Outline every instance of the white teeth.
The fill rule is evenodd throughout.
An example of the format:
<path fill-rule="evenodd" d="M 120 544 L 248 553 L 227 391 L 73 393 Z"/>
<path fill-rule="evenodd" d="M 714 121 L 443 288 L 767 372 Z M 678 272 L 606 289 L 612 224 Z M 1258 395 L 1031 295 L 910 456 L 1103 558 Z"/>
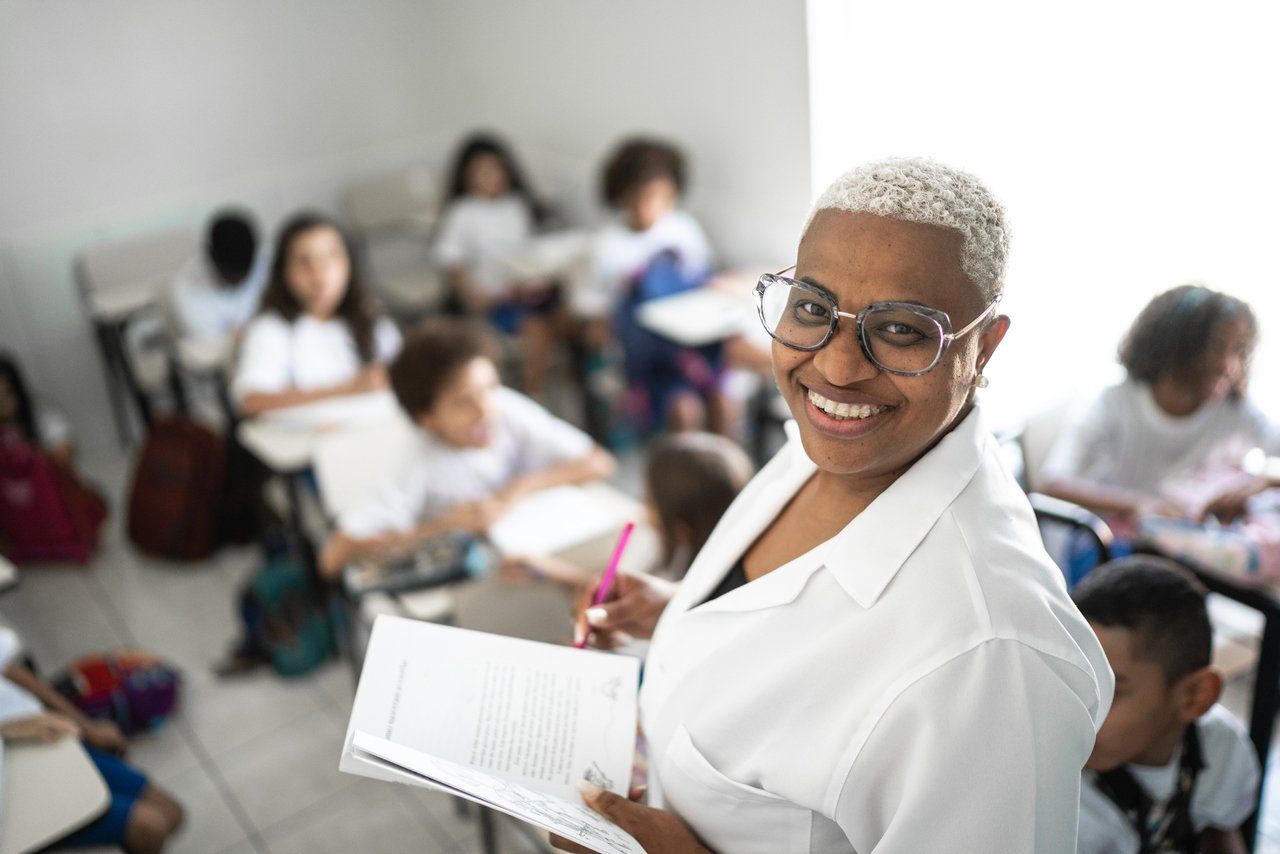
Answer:
<path fill-rule="evenodd" d="M 840 420 L 851 419 L 864 419 L 885 411 L 889 407 L 843 403 L 832 401 L 809 389 L 808 394 L 809 399 L 815 406 L 831 416 Z"/>

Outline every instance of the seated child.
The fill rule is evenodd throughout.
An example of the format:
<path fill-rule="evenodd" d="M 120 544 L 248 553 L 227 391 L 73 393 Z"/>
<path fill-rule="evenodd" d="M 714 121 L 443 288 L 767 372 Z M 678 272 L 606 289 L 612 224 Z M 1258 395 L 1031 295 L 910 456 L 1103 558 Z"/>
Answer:
<path fill-rule="evenodd" d="M 3 760 L 3 745 L 27 741 L 52 742 L 64 737 L 79 737 L 110 790 L 110 802 L 104 815 L 55 843 L 55 847 L 123 846 L 129 854 L 154 854 L 160 852 L 183 822 L 183 809 L 171 795 L 148 781 L 146 776 L 120 759 L 129 745 L 114 723 L 90 719 L 17 660 L 18 641 L 14 631 L 0 626 L 0 764 Z"/>
<path fill-rule="evenodd" d="M 480 134 L 465 140 L 454 160 L 448 195 L 435 243 L 435 258 L 445 267 L 455 300 L 467 309 L 484 315 L 505 334 L 520 334 L 525 343 L 524 392 L 536 395 L 543 390 L 553 342 L 553 315 L 556 309 L 556 295 L 549 283 L 540 287 L 515 287 L 503 265 L 505 258 L 529 241 L 543 212 L 509 149 L 499 139 Z"/>
<path fill-rule="evenodd" d="M 399 349 L 400 337 L 392 322 L 378 315 L 357 265 L 351 241 L 333 221 L 321 215 L 301 214 L 288 221 L 280 234 L 259 314 L 243 329 L 231 391 L 242 416 L 251 417 L 273 410 L 333 397 L 377 390 L 387 387 L 385 364 Z"/>
<path fill-rule="evenodd" d="M 16 358 L 0 351 L 0 431 L 7 429 L 15 431 L 22 440 L 31 445 L 40 448 L 60 463 L 69 467 L 74 464 L 74 451 L 70 424 L 63 415 L 51 407 L 36 400 L 27 384 L 22 370 Z"/>
<path fill-rule="evenodd" d="M 427 321 L 412 334 L 390 369 L 390 382 L 399 404 L 421 430 L 414 457 L 403 465 L 394 482 L 386 484 L 375 501 L 338 520 L 338 529 L 323 549 L 320 565 L 325 576 L 334 577 L 353 559 L 382 550 L 402 550 L 427 537 L 452 529 L 483 533 L 519 496 L 541 489 L 607 477 L 614 469 L 614 459 L 576 428 L 555 417 L 523 395 L 501 386 L 494 360 L 494 344 L 484 329 L 464 320 L 440 319 Z"/>
<path fill-rule="evenodd" d="M 650 523 L 659 535 L 662 546 L 661 562 L 649 570 L 649 574 L 673 582 L 680 581 L 725 511 L 754 474 L 750 459 L 740 447 L 726 437 L 703 432 L 686 431 L 662 436 L 651 445 L 645 471 L 645 503 Z M 503 573 L 506 580 L 519 581 L 532 576 L 549 578 L 572 587 L 594 584 L 604 567 L 580 567 L 553 557 L 511 557 L 504 562 Z"/>
<path fill-rule="evenodd" d="M 1167 484 L 1208 464 L 1240 464 L 1246 451 L 1260 446 L 1276 452 L 1277 435 L 1265 416 L 1246 398 L 1248 368 L 1257 337 L 1257 325 L 1250 307 L 1239 299 L 1196 285 L 1185 285 L 1156 296 L 1133 323 L 1120 349 L 1120 360 L 1129 375 L 1123 383 L 1105 390 L 1089 410 L 1064 432 L 1046 461 L 1042 475 L 1045 492 L 1093 509 L 1116 524 L 1122 534 L 1144 515 L 1188 516 L 1193 511 L 1168 495 Z M 1236 484 L 1205 503 L 1199 514 L 1229 521 L 1241 515 L 1249 497 L 1274 484 L 1259 478 Z"/>
<path fill-rule="evenodd" d="M 237 333 L 256 312 L 267 278 L 267 253 L 259 250 L 256 228 L 248 213 L 232 209 L 225 209 L 215 213 L 207 228 L 202 254 L 190 260 L 173 280 L 170 295 L 170 312 L 184 336 L 219 338 Z"/>
<path fill-rule="evenodd" d="M 1216 702 L 1224 685 L 1221 674 L 1211 663 L 1212 637 L 1202 588 L 1174 562 L 1143 555 L 1114 561 L 1091 572 L 1074 591 L 1073 599 L 1098 636 L 1116 677 L 1115 695 L 1083 774 L 1077 850 L 1083 854 L 1129 854 L 1141 851 L 1198 852 L 1246 852 L 1240 827 L 1254 809 L 1259 774 L 1256 754 L 1241 724 Z"/>
<path fill-rule="evenodd" d="M 607 160 L 602 181 L 603 198 L 619 215 L 594 236 L 588 275 L 574 293 L 573 310 L 583 322 L 587 345 L 601 350 L 615 336 L 621 347 L 631 397 L 629 413 L 657 425 L 665 423 L 673 429 L 701 429 L 705 423 L 718 433 L 726 433 L 731 419 L 720 387 L 723 376 L 719 347 L 683 348 L 640 327 L 635 317 L 639 306 L 645 301 L 703 285 L 711 269 L 711 252 L 705 235 L 694 217 L 677 207 L 685 182 L 685 163 L 679 151 L 665 143 L 641 138 L 625 141 Z"/>

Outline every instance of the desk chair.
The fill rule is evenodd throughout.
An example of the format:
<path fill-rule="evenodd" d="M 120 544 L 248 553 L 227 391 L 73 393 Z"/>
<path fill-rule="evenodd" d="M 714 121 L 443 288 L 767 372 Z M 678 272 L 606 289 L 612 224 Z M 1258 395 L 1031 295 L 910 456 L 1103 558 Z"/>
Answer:
<path fill-rule="evenodd" d="M 1069 587 L 1074 587 L 1089 571 L 1111 559 L 1113 535 L 1108 525 L 1094 513 L 1073 503 L 1032 491 L 1028 497 L 1036 516 L 1046 548 L 1064 574 Z"/>
<path fill-rule="evenodd" d="M 131 437 L 130 418 L 124 398 L 131 397 L 144 426 L 151 422 L 151 398 L 171 382 L 161 303 L 171 280 L 199 249 L 199 236 L 191 228 L 169 228 L 88 246 L 76 254 L 73 265 L 75 279 L 103 359 L 113 414 L 121 444 L 128 444 Z"/>
<path fill-rule="evenodd" d="M 421 165 L 413 165 L 349 185 L 342 197 L 343 213 L 362 249 L 374 280 L 393 315 L 405 322 L 415 321 L 438 307 L 444 300 L 444 287 L 433 262 L 430 245 L 439 208 L 439 182 L 433 171 Z"/>

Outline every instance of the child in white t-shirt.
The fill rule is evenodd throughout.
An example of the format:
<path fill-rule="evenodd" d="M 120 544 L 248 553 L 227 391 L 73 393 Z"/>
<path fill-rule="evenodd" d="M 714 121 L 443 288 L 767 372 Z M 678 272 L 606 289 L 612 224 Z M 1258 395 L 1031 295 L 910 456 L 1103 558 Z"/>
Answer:
<path fill-rule="evenodd" d="M 374 500 L 342 516 L 320 559 L 323 573 L 332 578 L 354 559 L 376 551 L 404 549 L 425 538 L 453 529 L 481 533 L 520 496 L 541 489 L 607 477 L 613 471 L 614 459 L 578 429 L 557 418 L 523 395 L 501 386 L 493 356 L 494 348 L 484 330 L 467 321 L 439 319 L 426 322 L 412 334 L 390 369 L 391 386 L 402 408 L 421 430 L 411 457 L 401 465 L 393 481 L 381 485 Z"/>
<path fill-rule="evenodd" d="M 1256 341 L 1257 323 L 1249 306 L 1239 299 L 1195 285 L 1185 285 L 1156 296 L 1135 321 L 1119 351 L 1129 378 L 1108 390 L 1064 432 L 1050 454 L 1042 471 L 1043 491 L 1090 508 L 1115 521 L 1123 530 L 1145 515 L 1187 516 L 1191 512 L 1174 497 L 1168 485 L 1208 464 L 1240 465 L 1246 452 L 1255 446 L 1277 451 L 1277 433 L 1267 419 L 1246 397 L 1247 371 Z M 1238 484 L 1208 501 L 1201 513 L 1229 522 L 1243 514 L 1247 498 L 1274 484 L 1261 478 Z"/>
<path fill-rule="evenodd" d="M 287 223 L 280 234 L 260 313 L 244 328 L 231 390 L 242 415 L 250 417 L 269 411 L 337 396 L 377 390 L 387 386 L 385 365 L 399 349 L 400 335 L 391 322 L 377 315 L 354 259 L 352 243 L 333 221 L 320 215 L 300 214 Z"/>
<path fill-rule="evenodd" d="M 552 284 L 515 286 L 504 262 L 531 239 L 542 211 L 512 154 L 502 141 L 482 133 L 466 139 L 454 159 L 448 195 L 434 247 L 436 259 L 446 269 L 453 296 L 463 307 L 484 316 L 506 335 L 519 333 L 525 343 L 524 390 L 530 394 L 540 393 L 544 385 L 553 341 L 553 316 L 558 304 Z"/>
<path fill-rule="evenodd" d="M 170 293 L 171 312 L 183 335 L 221 340 L 236 333 L 250 320 L 257 309 L 267 278 L 267 252 L 260 251 L 256 227 L 247 213 L 229 209 L 217 212 L 208 225 L 202 255 L 190 260 L 173 280 Z"/>
<path fill-rule="evenodd" d="M 1259 775 L 1257 757 L 1240 723 L 1218 704 L 1223 683 L 1221 673 L 1210 664 L 1212 637 L 1202 588 L 1171 561 L 1143 556 L 1116 561 L 1093 570 L 1075 590 L 1072 597 L 1098 636 L 1117 679 L 1114 698 L 1083 774 L 1077 849 L 1080 854 L 1136 854 L 1141 851 L 1198 852 L 1245 852 L 1240 827 L 1255 808 Z"/>

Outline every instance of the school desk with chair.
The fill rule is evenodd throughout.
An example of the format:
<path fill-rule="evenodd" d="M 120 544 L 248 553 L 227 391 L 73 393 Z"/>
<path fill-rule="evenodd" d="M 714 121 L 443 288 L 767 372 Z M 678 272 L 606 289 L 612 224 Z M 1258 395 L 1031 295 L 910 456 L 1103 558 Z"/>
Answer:
<path fill-rule="evenodd" d="M 40 743 L 0 744 L 0 854 L 25 854 L 39 850 L 82 827 L 102 814 L 110 804 L 110 794 L 105 783 L 80 742 L 70 737 L 48 744 Z"/>

